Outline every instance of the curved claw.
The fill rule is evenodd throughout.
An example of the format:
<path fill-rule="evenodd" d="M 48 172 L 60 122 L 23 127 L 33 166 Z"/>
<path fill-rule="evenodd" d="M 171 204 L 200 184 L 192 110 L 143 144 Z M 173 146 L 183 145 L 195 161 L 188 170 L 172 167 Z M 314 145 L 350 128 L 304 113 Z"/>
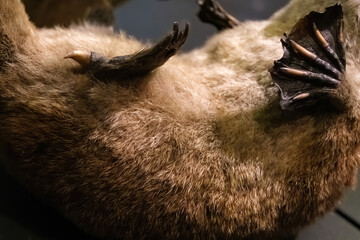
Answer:
<path fill-rule="evenodd" d="M 292 40 L 290 40 L 292 47 L 295 51 L 304 57 L 308 59 L 314 63 L 316 65 L 333 75 L 337 78 L 340 78 L 342 73 L 334 67 L 329 63 L 323 60 L 316 55 L 317 54 L 312 53 L 294 41 Z"/>
<path fill-rule="evenodd" d="M 179 26 L 178 22 L 174 22 L 173 27 L 172 35 L 172 39 L 174 40 L 178 38 L 179 30 Z"/>
<path fill-rule="evenodd" d="M 178 49 L 184 44 L 188 36 L 189 30 L 189 23 L 186 23 L 186 25 L 183 31 L 179 31 L 179 27 L 177 22 L 175 22 L 173 26 L 173 30 L 171 34 L 170 33 L 169 38 L 171 38 L 171 45 L 168 46 L 168 48 L 173 48 L 177 50 Z"/>
<path fill-rule="evenodd" d="M 72 59 L 84 67 L 85 66 L 89 64 L 90 64 L 91 60 L 91 53 L 83 51 L 79 51 L 77 50 L 70 53 L 65 56 L 64 55 L 64 59 L 68 59 L 68 58 Z"/>
<path fill-rule="evenodd" d="M 185 28 L 183 32 L 183 38 L 182 36 L 183 41 L 182 42 L 182 46 L 184 44 L 187 38 L 189 33 L 190 25 L 189 23 L 186 23 Z"/>
<path fill-rule="evenodd" d="M 296 78 L 301 79 L 304 81 L 316 81 L 321 84 L 326 84 L 332 87 L 336 87 L 340 82 L 340 80 L 336 79 L 333 78 L 321 73 L 316 73 L 308 71 L 284 67 L 280 67 L 279 70 L 283 73 L 291 77 L 295 77 Z"/>
<path fill-rule="evenodd" d="M 335 59 L 335 61 L 339 68 L 343 71 L 345 70 L 345 68 L 341 62 L 341 61 L 339 57 L 335 51 L 331 48 L 329 43 L 328 42 L 322 34 L 317 27 L 315 23 L 313 23 L 313 27 L 315 35 L 318 41 L 322 46 L 327 53 L 327 54 L 331 56 L 334 61 Z M 340 26 L 340 31 L 339 38 L 342 38 L 342 33 L 343 29 L 342 28 L 342 23 Z M 342 39 L 337 39 L 340 40 Z"/>

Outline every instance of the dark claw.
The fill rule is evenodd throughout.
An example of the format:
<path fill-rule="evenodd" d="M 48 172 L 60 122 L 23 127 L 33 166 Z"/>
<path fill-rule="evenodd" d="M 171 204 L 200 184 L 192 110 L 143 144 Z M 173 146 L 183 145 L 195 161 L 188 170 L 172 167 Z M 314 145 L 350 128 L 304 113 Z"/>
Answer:
<path fill-rule="evenodd" d="M 323 84 L 328 85 L 331 87 L 337 87 L 340 82 L 340 80 L 335 79 L 324 74 L 320 73 L 316 73 L 304 70 L 299 70 L 290 68 L 282 67 L 278 69 L 283 73 L 295 79 L 300 79 L 304 81 L 315 81 L 320 84 Z"/>
<path fill-rule="evenodd" d="M 183 31 L 179 31 L 178 23 L 174 23 L 173 31 L 169 36 L 170 39 L 171 37 L 171 44 L 164 49 L 172 49 L 176 52 L 185 42 L 188 36 L 189 30 L 189 23 L 187 23 L 184 30 Z M 164 45 L 166 45 L 165 43 Z"/>
<path fill-rule="evenodd" d="M 312 53 L 306 49 L 299 45 L 299 44 L 292 40 L 290 40 L 290 42 L 294 50 L 298 53 L 303 57 L 308 59 L 314 63 L 316 65 L 333 75 L 335 76 L 333 77 L 340 78 L 342 74 L 340 71 L 339 71 L 329 63 L 323 60 L 316 55 L 317 54 Z"/>
<path fill-rule="evenodd" d="M 184 28 L 183 34 L 183 38 L 181 39 L 183 39 L 181 43 L 182 46 L 185 42 L 188 36 L 190 27 L 189 23 L 186 23 L 185 30 Z"/>
<path fill-rule="evenodd" d="M 175 42 L 178 37 L 179 31 L 179 26 L 177 22 L 174 22 L 173 27 L 172 38 L 172 42 Z"/>
<path fill-rule="evenodd" d="M 225 10 L 217 1 L 211 0 L 199 0 L 197 2 L 200 7 L 200 11 L 198 13 L 198 17 L 199 17 L 201 21 L 214 25 L 219 31 L 235 27 L 239 25 L 239 21 L 234 17 L 227 12 Z"/>
<path fill-rule="evenodd" d="M 322 46 L 327 53 L 336 63 L 340 70 L 344 71 L 345 69 L 338 56 L 334 50 L 332 49 L 327 41 L 318 29 L 315 23 L 313 23 L 313 29 L 316 37 L 318 41 Z M 339 38 L 343 38 L 341 37 L 343 28 L 342 30 L 343 22 L 340 26 L 340 31 Z M 337 39 L 339 40 L 341 39 Z"/>

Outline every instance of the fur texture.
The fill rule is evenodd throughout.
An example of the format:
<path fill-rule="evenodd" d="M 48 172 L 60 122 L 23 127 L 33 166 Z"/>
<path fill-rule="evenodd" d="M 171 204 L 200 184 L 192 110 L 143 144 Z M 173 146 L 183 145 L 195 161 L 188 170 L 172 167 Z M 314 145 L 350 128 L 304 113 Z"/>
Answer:
<path fill-rule="evenodd" d="M 274 61 L 283 55 L 279 38 L 301 17 L 313 10 L 321 11 L 338 1 L 295 0 L 267 21 L 247 22 L 214 36 L 203 48 L 171 58 L 164 66 L 140 79 L 123 79 L 104 83 L 95 80 L 83 72 L 78 64 L 62 58 L 72 50 L 95 51 L 109 57 L 131 54 L 142 48 L 141 43 L 123 33 L 116 34 L 110 29 L 86 24 L 69 28 L 36 29 L 29 21 L 19 0 L 0 0 L 0 54 L 0 86 L 0 143 L 9 147 L 8 158 L 3 160 L 8 169 L 31 191 L 90 234 L 107 239 L 161 238 L 166 239 L 272 239 L 293 233 L 335 206 L 341 197 L 344 188 L 355 184 L 355 178 L 359 163 L 360 118 L 359 93 L 359 19 L 360 1 L 342 0 L 344 11 L 347 65 L 346 78 L 336 94 L 342 106 L 335 108 L 327 104 L 320 104 L 310 109 L 288 112 L 280 109 L 278 93 L 268 72 Z M 123 81 L 132 81 L 135 83 L 123 85 Z"/>

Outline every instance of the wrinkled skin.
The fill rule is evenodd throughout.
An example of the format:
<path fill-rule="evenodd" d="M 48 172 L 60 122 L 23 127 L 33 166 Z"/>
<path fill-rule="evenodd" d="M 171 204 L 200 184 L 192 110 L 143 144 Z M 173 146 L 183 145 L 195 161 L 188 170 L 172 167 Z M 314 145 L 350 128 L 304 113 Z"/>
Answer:
<path fill-rule="evenodd" d="M 348 0 L 340 1 L 343 7 L 345 24 L 344 41 L 346 60 L 346 71 L 341 83 L 327 100 L 310 107 L 289 111 L 282 110 L 279 105 L 280 97 L 268 71 L 273 65 L 273 61 L 282 58 L 283 51 L 279 40 L 284 32 L 289 32 L 296 22 L 313 10 L 320 12 L 337 1 L 295 0 L 267 21 L 241 23 L 233 29 L 224 31 L 210 39 L 204 47 L 183 55 L 176 55 L 159 68 L 138 76 L 115 75 L 105 81 L 93 75 L 90 69 L 63 57 L 72 51 L 95 52 L 106 58 L 135 54 L 145 46 L 122 33 L 117 34 L 106 28 L 87 24 L 70 28 L 36 29 L 29 21 L 20 1 L 0 0 L 0 143 L 8 149 L 7 158 L 1 159 L 8 170 L 34 194 L 55 208 L 80 228 L 97 237 L 111 239 L 161 238 L 166 239 L 274 239 L 291 234 L 333 208 L 341 198 L 344 188 L 355 185 L 355 178 L 359 163 L 360 118 L 359 99 L 359 42 L 357 13 L 360 8 L 360 1 Z"/>

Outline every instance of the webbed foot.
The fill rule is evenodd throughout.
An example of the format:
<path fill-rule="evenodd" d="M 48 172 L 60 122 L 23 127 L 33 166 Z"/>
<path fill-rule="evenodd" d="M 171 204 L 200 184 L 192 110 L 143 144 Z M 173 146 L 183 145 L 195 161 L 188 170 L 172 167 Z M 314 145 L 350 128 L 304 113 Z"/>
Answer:
<path fill-rule="evenodd" d="M 274 81 L 280 90 L 281 94 L 281 105 L 283 109 L 292 109 L 315 104 L 320 99 L 334 92 L 343 81 L 346 63 L 342 39 L 343 24 L 342 15 L 342 6 L 338 4 L 328 8 L 322 13 L 312 12 L 301 20 L 294 26 L 289 35 L 285 35 L 281 41 L 283 46 L 284 54 L 280 60 L 275 61 L 274 66 L 270 71 Z"/>

